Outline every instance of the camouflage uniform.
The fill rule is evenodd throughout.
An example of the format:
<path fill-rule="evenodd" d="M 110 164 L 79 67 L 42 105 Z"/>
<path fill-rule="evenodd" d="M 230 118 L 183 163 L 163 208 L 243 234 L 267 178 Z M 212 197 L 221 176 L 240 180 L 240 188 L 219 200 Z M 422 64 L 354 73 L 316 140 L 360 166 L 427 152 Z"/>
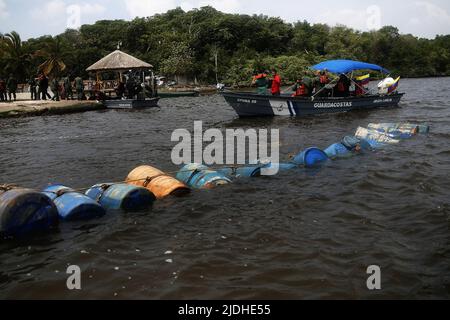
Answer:
<path fill-rule="evenodd" d="M 84 90 L 84 86 L 83 81 L 81 77 L 76 77 L 75 80 L 75 84 L 77 96 L 78 101 L 83 99 Z"/>
<path fill-rule="evenodd" d="M 18 84 L 16 79 L 11 75 L 8 80 L 7 82 L 7 86 L 9 98 L 9 99 L 11 102 L 13 97 L 15 102 L 16 100 L 16 96 L 17 86 Z"/>

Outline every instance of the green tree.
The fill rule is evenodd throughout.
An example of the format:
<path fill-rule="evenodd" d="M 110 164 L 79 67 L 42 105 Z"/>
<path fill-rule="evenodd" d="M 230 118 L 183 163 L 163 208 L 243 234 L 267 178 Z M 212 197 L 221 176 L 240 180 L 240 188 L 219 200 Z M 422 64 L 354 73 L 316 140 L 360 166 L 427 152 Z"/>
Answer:
<path fill-rule="evenodd" d="M 67 49 L 64 45 L 62 38 L 58 36 L 54 38 L 50 38 L 44 45 L 43 48 L 35 53 L 36 56 L 44 57 L 46 60 L 38 67 L 39 71 L 43 72 L 46 76 L 55 77 L 59 77 L 66 67 L 64 60 L 67 55 Z"/>
<path fill-rule="evenodd" d="M 160 70 L 164 74 L 172 76 L 175 76 L 177 81 L 179 81 L 179 76 L 185 76 L 190 75 L 193 69 L 193 53 L 191 49 L 186 43 L 180 42 L 173 42 L 168 57 L 162 62 Z"/>
<path fill-rule="evenodd" d="M 6 72 L 14 74 L 18 79 L 22 81 L 26 79 L 27 73 L 31 58 L 31 55 L 27 52 L 19 34 L 13 30 L 11 33 L 5 34 L 1 43 L 2 58 Z"/>

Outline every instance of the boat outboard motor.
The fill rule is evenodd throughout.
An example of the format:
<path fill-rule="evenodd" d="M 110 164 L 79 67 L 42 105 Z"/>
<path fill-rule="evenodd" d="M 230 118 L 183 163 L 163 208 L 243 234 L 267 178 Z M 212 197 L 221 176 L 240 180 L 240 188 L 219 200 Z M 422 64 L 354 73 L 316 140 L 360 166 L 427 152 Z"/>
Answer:
<path fill-rule="evenodd" d="M 302 165 L 306 167 L 314 167 L 323 163 L 329 160 L 329 158 L 325 152 L 317 148 L 313 147 L 314 148 L 309 148 L 299 154 L 295 157 L 294 156 L 293 162 L 298 165 Z"/>

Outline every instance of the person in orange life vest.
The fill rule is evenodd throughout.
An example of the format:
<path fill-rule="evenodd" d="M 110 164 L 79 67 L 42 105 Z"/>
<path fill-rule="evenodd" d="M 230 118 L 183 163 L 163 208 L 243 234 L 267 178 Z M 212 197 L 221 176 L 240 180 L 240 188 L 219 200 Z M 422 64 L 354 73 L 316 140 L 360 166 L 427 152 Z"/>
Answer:
<path fill-rule="evenodd" d="M 279 96 L 281 93 L 281 77 L 280 77 L 275 69 L 272 70 L 273 77 L 272 81 L 271 92 L 273 96 Z"/>
<path fill-rule="evenodd" d="M 293 90 L 296 92 L 291 96 L 294 97 L 304 97 L 309 96 L 309 90 L 308 88 L 302 80 L 298 79 L 296 84 Z"/>
<path fill-rule="evenodd" d="M 325 85 L 330 83 L 330 79 L 329 78 L 327 69 L 324 69 L 324 70 L 320 72 L 320 82 L 324 87 Z"/>
<path fill-rule="evenodd" d="M 325 88 L 325 86 L 329 84 L 330 80 L 327 69 L 322 70 L 318 72 L 315 89 L 316 90 L 315 94 L 319 97 L 328 97 L 330 94 L 330 90 Z"/>
<path fill-rule="evenodd" d="M 341 74 L 338 82 L 335 89 L 335 96 L 338 97 L 348 97 L 350 94 L 350 81 L 346 75 L 342 74 Z"/>
<path fill-rule="evenodd" d="M 258 94 L 264 95 L 267 94 L 267 86 L 268 82 L 267 78 L 267 74 L 263 72 L 258 72 L 260 73 L 255 73 L 252 84 L 257 86 L 258 90 L 257 89 Z"/>

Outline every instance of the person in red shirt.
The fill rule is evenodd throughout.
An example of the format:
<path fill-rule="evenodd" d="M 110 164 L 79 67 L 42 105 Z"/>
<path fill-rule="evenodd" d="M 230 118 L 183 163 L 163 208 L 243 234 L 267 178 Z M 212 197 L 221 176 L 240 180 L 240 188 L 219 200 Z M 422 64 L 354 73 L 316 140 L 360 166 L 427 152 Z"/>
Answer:
<path fill-rule="evenodd" d="M 280 77 L 275 69 L 272 70 L 273 76 L 271 92 L 273 96 L 279 96 L 281 93 L 281 77 Z"/>

